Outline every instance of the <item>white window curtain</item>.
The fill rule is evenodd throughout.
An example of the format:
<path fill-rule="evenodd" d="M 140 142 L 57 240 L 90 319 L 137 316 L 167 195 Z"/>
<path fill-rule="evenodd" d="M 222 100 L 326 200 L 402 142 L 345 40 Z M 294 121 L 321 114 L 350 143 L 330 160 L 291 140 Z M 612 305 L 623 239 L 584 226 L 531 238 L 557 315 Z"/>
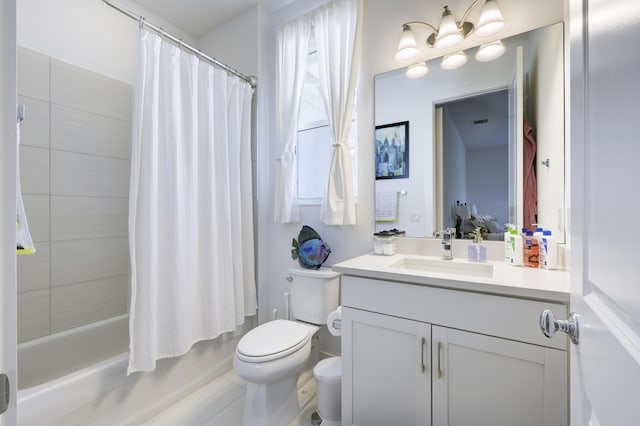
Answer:
<path fill-rule="evenodd" d="M 353 186 L 352 165 L 349 141 L 349 134 L 354 106 L 361 47 L 361 25 L 363 0 L 336 0 L 321 8 L 314 14 L 315 32 L 320 72 L 320 84 L 334 147 L 327 184 L 321 207 L 321 220 L 326 225 L 352 225 L 356 223 L 356 213 Z"/>
<path fill-rule="evenodd" d="M 297 127 L 305 73 L 307 62 L 312 23 L 310 15 L 306 15 L 280 27 L 277 32 L 276 75 L 276 115 L 280 154 L 275 203 L 275 222 L 280 223 L 299 222 L 299 209 L 297 201 L 297 170 L 296 155 Z"/>
<path fill-rule="evenodd" d="M 135 97 L 129 214 L 129 242 L 131 261 L 130 358 L 128 372 L 154 370 L 158 359 L 184 354 L 197 341 L 214 338 L 222 333 L 234 330 L 256 311 L 250 142 L 251 138 L 251 99 L 253 91 L 249 84 L 206 63 L 143 28 L 140 32 Z"/>

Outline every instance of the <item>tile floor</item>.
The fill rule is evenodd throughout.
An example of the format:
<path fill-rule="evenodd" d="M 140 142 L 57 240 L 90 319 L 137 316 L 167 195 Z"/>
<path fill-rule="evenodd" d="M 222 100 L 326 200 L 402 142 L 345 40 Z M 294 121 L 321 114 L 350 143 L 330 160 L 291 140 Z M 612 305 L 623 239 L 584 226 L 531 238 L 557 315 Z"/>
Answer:
<path fill-rule="evenodd" d="M 234 371 L 230 370 L 222 376 L 190 395 L 176 403 L 146 422 L 143 426 L 173 426 L 177 424 L 189 426 L 241 426 L 246 383 L 236 375 Z M 304 405 L 299 415 L 287 426 L 312 426 L 311 414 L 318 409 L 315 394 L 315 380 L 312 378 L 299 389 L 299 399 Z"/>

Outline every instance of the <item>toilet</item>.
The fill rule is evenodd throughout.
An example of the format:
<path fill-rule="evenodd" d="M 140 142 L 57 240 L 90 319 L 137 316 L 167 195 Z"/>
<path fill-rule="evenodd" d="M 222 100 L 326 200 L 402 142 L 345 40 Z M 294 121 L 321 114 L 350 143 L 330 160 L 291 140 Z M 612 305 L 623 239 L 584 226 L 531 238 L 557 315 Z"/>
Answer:
<path fill-rule="evenodd" d="M 234 360 L 234 369 L 237 375 L 247 382 L 243 418 L 243 426 L 271 426 L 287 424 L 296 417 L 300 409 L 298 401 L 297 386 L 297 374 L 309 358 L 312 338 L 321 326 L 325 324 L 328 314 L 338 307 L 340 274 L 328 268 L 313 270 L 294 267 L 288 269 L 291 278 L 290 299 L 290 308 L 292 320 L 277 319 L 263 324 L 251 330 L 241 338 L 236 348 Z"/>

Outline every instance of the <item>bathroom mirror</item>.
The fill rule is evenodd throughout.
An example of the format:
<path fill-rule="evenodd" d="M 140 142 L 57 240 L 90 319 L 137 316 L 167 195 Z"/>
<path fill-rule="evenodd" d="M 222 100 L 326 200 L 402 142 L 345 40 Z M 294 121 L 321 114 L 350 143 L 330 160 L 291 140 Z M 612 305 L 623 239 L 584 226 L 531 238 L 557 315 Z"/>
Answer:
<path fill-rule="evenodd" d="M 408 237 L 431 237 L 436 230 L 455 225 L 457 216 L 460 230 L 478 218 L 490 225 L 494 240 L 498 238 L 506 221 L 521 227 L 526 225 L 523 198 L 538 200 L 535 222 L 552 231 L 559 241 L 564 241 L 564 167 L 565 161 L 563 24 L 559 23 L 501 40 L 507 52 L 498 59 L 488 62 L 479 62 L 474 57 L 478 48 L 467 49 L 468 62 L 460 68 L 448 71 L 440 68 L 440 57 L 427 62 L 430 72 L 422 78 L 412 79 L 406 77 L 404 68 L 377 75 L 375 79 L 375 128 L 408 121 L 408 137 L 411 142 L 408 161 L 410 173 L 405 178 L 375 179 L 376 231 L 394 228 L 405 231 Z M 525 159 L 534 165 L 537 188 L 529 185 L 524 192 Z M 535 157 L 524 154 L 525 148 L 531 150 L 535 143 Z M 529 138 L 525 137 L 524 125 L 530 124 Z M 384 146 L 384 141 L 376 141 L 376 146 Z"/>

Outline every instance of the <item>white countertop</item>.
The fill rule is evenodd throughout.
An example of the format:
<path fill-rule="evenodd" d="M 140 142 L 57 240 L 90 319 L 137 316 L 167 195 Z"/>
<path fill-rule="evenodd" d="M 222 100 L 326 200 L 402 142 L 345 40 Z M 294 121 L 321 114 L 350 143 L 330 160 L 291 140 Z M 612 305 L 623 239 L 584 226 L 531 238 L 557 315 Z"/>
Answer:
<path fill-rule="evenodd" d="M 441 257 L 406 254 L 398 254 L 390 256 L 367 254 L 333 265 L 332 269 L 343 274 L 377 279 L 404 282 L 410 284 L 423 285 L 448 288 L 452 289 L 542 300 L 547 300 L 564 303 L 569 303 L 570 288 L 570 280 L 568 271 L 509 266 L 502 261 L 488 261 L 487 264 L 493 265 L 493 273 L 491 277 L 486 277 L 400 268 L 391 266 L 407 259 L 423 259 L 440 261 Z M 455 258 L 444 262 L 451 262 L 451 265 L 470 263 L 465 259 Z"/>

